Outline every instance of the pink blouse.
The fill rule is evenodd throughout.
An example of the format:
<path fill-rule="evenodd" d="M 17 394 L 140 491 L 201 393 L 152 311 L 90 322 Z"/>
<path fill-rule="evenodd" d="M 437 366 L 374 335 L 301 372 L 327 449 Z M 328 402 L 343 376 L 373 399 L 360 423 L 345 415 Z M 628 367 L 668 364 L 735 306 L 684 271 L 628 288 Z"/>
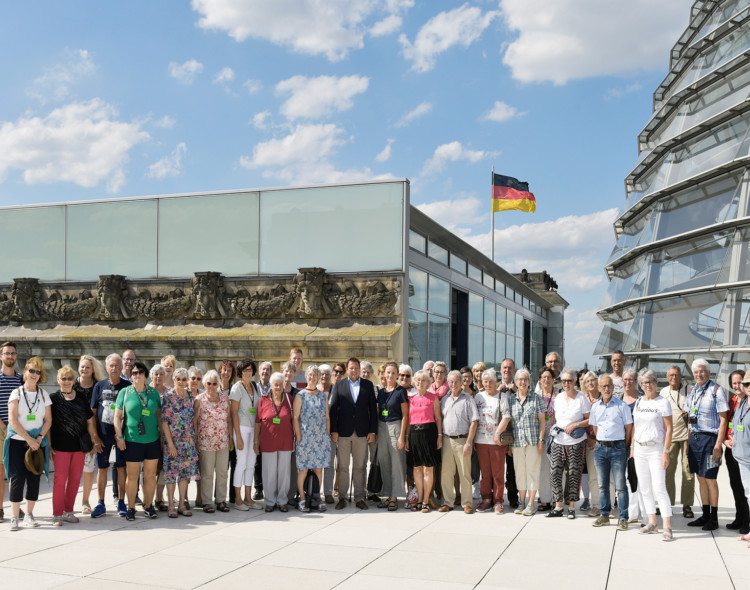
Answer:
<path fill-rule="evenodd" d="M 411 425 L 431 423 L 435 422 L 434 403 L 437 395 L 429 393 L 423 396 L 416 395 L 409 397 L 410 406 L 409 411 L 409 422 Z"/>
<path fill-rule="evenodd" d="M 200 415 L 197 424 L 197 450 L 202 451 L 217 451 L 229 448 L 229 430 L 228 426 L 229 408 L 229 399 L 226 393 L 219 393 L 219 400 L 215 402 L 209 401 L 205 393 L 198 395 L 195 400 L 200 400 Z"/>

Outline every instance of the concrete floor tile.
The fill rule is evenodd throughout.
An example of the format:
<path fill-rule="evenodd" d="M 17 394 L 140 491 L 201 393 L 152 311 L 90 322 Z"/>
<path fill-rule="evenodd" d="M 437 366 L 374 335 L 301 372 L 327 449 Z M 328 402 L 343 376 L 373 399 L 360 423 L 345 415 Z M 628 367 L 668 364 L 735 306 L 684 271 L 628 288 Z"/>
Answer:
<path fill-rule="evenodd" d="M 295 543 L 278 550 L 258 560 L 258 565 L 268 565 L 282 567 L 293 563 L 296 568 L 352 573 L 357 572 L 368 564 L 382 555 L 383 551 L 379 549 L 356 547 L 340 545 L 319 545 L 304 543 Z M 346 543 L 346 539 L 341 539 L 342 543 Z"/>
<path fill-rule="evenodd" d="M 650 571 L 645 575 L 634 566 L 633 568 L 622 568 L 612 567 L 610 574 L 607 590 L 632 590 L 634 581 L 641 580 L 645 583 L 641 587 L 646 588 L 645 581 L 649 582 L 647 588 L 678 588 L 682 590 L 704 590 L 708 587 L 712 590 L 729 590 L 734 588 L 724 568 L 715 571 L 713 576 L 699 575 L 686 571 L 682 573 Z"/>
<path fill-rule="evenodd" d="M 512 541 L 513 536 L 489 536 L 466 534 L 460 534 L 436 532 L 430 528 L 412 535 L 398 545 L 396 549 L 406 551 L 427 552 L 447 548 L 448 553 L 453 556 L 459 556 L 472 557 L 478 555 L 498 557 Z"/>
<path fill-rule="evenodd" d="M 414 534 L 411 530 L 383 528 L 382 523 L 379 527 L 372 526 L 366 527 L 366 534 L 362 534 L 364 530 L 360 527 L 347 525 L 345 520 L 343 524 L 336 523 L 316 531 L 300 539 L 300 543 L 306 543 L 328 545 L 340 545 L 344 543 L 348 546 L 378 549 L 388 549 L 399 544 Z"/>
<path fill-rule="evenodd" d="M 336 587 L 339 583 L 347 578 L 349 574 L 341 572 L 301 569 L 285 566 L 278 567 L 254 563 L 235 570 L 202 586 L 200 590 L 226 590 L 230 588 L 252 588 L 280 590 L 326 590 Z"/>
<path fill-rule="evenodd" d="M 287 545 L 287 542 L 253 538 L 241 538 L 237 536 L 229 536 L 219 533 L 197 537 L 185 542 L 167 547 L 158 553 L 200 559 L 204 558 L 228 561 L 243 564 L 248 564 Z"/>
<path fill-rule="evenodd" d="M 477 584 L 495 560 L 497 556 L 489 556 L 477 555 L 474 559 L 462 561 L 459 568 L 455 559 L 446 559 L 447 545 L 444 549 L 427 552 L 418 552 L 393 549 L 363 569 L 361 573 L 371 575 L 387 574 L 389 577 L 415 579 L 467 584 Z"/>
<path fill-rule="evenodd" d="M 445 582 L 430 580 L 419 580 L 357 573 L 336 586 L 336 590 L 382 590 L 386 588 L 394 590 L 404 589 L 413 590 L 472 590 L 475 584 L 467 583 Z"/>
<path fill-rule="evenodd" d="M 58 573 L 54 573 L 22 569 L 16 569 L 8 567 L 0 567 L 0 577 L 4 588 L 34 588 L 34 590 L 41 590 L 49 588 L 58 587 L 62 584 L 77 582 L 78 578 L 65 575 Z"/>
<path fill-rule="evenodd" d="M 118 569 L 114 566 L 138 559 L 145 554 L 131 551 L 101 551 L 94 557 L 92 553 L 84 552 L 77 544 L 54 547 L 15 558 L 4 562 L 4 566 L 13 568 L 77 576 L 86 576 L 107 569 Z M 105 546 L 99 545 L 100 549 Z"/>

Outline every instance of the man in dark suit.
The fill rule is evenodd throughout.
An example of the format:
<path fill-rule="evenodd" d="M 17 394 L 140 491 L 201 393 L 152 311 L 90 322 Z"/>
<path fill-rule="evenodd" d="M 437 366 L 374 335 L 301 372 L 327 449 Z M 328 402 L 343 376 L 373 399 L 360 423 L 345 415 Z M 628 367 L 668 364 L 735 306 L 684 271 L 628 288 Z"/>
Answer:
<path fill-rule="evenodd" d="M 353 463 L 353 475 L 354 497 L 358 509 L 365 510 L 369 508 L 366 502 L 366 470 L 368 443 L 376 441 L 377 423 L 377 405 L 374 388 L 371 382 L 365 379 L 360 379 L 360 361 L 352 356 L 347 363 L 347 379 L 342 379 L 335 384 L 331 392 L 330 409 L 331 437 L 333 442 L 338 444 L 338 477 L 339 501 L 334 508 L 341 510 L 346 507 L 349 487 L 349 465 L 351 456 Z"/>

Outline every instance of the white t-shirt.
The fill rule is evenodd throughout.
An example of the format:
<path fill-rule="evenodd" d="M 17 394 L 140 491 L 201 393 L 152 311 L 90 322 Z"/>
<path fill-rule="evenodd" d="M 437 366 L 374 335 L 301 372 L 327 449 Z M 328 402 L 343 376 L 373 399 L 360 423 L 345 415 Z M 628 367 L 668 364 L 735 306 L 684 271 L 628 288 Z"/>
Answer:
<path fill-rule="evenodd" d="M 554 405 L 555 417 L 556 421 L 555 425 L 564 430 L 570 424 L 584 420 L 584 414 L 589 414 L 591 409 L 590 404 L 583 393 L 577 391 L 577 395 L 574 399 L 570 400 L 564 391 L 555 396 Z M 573 445 L 581 442 L 586 439 L 586 433 L 584 428 L 583 434 L 579 437 L 575 438 L 563 432 L 558 433 L 555 437 L 555 442 L 562 445 Z"/>
<path fill-rule="evenodd" d="M 660 444 L 664 443 L 666 435 L 666 431 L 663 418 L 668 416 L 672 417 L 672 408 L 669 400 L 658 395 L 655 399 L 651 400 L 642 397 L 637 401 L 633 412 L 634 434 L 634 440 L 637 442 L 656 442 Z"/>
<path fill-rule="evenodd" d="M 22 426 L 27 432 L 43 426 L 47 406 L 51 406 L 52 404 L 50 397 L 41 387 L 37 387 L 37 392 L 23 392 L 22 388 L 18 388 L 13 391 L 9 398 L 9 402 L 18 400 L 18 420 Z M 15 434 L 11 437 L 16 440 L 25 440 L 20 434 Z"/>
<path fill-rule="evenodd" d="M 614 388 L 613 395 L 619 399 L 622 399 L 624 395 L 624 385 L 622 376 L 615 376 L 613 372 L 610 376 L 613 382 Z"/>
<path fill-rule="evenodd" d="M 476 393 L 475 400 L 479 416 L 478 427 L 475 442 L 479 444 L 495 444 L 494 437 L 499 421 L 496 416 L 500 415 L 500 421 L 504 418 L 510 418 L 509 395 L 505 392 L 494 396 L 490 396 L 484 391 Z"/>

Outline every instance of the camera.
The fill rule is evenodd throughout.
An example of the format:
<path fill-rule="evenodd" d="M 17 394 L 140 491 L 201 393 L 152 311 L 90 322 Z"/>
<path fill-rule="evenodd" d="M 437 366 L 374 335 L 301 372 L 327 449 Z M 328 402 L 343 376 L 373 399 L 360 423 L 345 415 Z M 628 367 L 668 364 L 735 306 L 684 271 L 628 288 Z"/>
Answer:
<path fill-rule="evenodd" d="M 696 425 L 698 421 L 697 415 L 689 415 L 688 419 L 688 423 L 692 425 Z"/>

